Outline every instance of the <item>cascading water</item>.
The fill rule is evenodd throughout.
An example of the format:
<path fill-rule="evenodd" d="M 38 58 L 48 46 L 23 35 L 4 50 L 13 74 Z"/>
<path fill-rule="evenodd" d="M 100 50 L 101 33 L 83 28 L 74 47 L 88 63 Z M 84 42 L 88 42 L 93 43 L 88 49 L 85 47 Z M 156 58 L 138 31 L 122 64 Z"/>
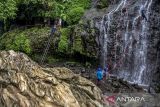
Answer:
<path fill-rule="evenodd" d="M 103 49 L 102 47 L 103 50 L 102 55 L 103 53 L 102 57 L 103 55 L 103 62 L 102 60 L 103 64 L 102 63 L 103 67 L 106 65 L 107 58 L 107 54 L 108 42 L 110 41 L 109 36 L 110 27 L 112 22 L 113 16 L 112 18 L 113 13 L 119 10 L 120 6 L 122 6 L 124 2 L 122 0 L 121 3 L 117 6 L 118 7 L 114 9 L 107 14 L 108 15 L 103 16 L 103 18 L 101 22 L 101 28 L 100 26 L 101 36 L 105 36 L 103 38 Z M 106 29 L 107 27 L 107 31 Z"/>
<path fill-rule="evenodd" d="M 104 67 L 111 59 L 112 63 L 112 68 L 114 69 L 112 73 L 118 76 L 135 83 L 141 84 L 145 84 L 149 83 L 149 79 L 147 77 L 150 73 L 148 68 L 147 67 L 147 37 L 149 25 L 149 21 L 150 9 L 152 2 L 152 0 L 121 0 L 119 4 L 112 9 L 111 10 L 108 14 L 104 15 L 101 22 L 100 31 L 101 38 L 103 38 L 103 49 L 101 57 L 102 56 L 103 57 L 102 64 Z M 147 19 L 146 21 L 141 14 L 142 10 L 142 6 L 145 10 L 145 15 Z"/>

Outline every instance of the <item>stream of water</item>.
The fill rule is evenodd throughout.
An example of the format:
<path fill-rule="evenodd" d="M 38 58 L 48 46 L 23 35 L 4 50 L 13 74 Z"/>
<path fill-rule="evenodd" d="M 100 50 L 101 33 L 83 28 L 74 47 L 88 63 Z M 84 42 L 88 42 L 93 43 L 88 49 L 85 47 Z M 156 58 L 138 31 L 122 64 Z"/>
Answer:
<path fill-rule="evenodd" d="M 101 56 L 103 57 L 102 64 L 104 67 L 109 61 L 110 58 L 111 59 L 116 70 L 115 74 L 119 77 L 121 77 L 129 81 L 139 84 L 148 84 L 149 82 L 149 78 L 148 80 L 147 76 L 150 72 L 147 68 L 147 39 L 147 35 L 149 27 L 149 21 L 150 9 L 152 4 L 152 0 L 137 0 L 135 3 L 135 0 L 121 0 L 118 5 L 113 7 L 107 14 L 103 16 L 101 23 L 100 30 L 100 34 L 103 38 L 103 51 Z M 144 13 L 147 19 L 146 21 L 142 14 L 142 8 L 145 10 Z M 115 27 L 115 25 L 113 24 L 118 23 Z M 109 58 L 109 55 L 113 57 Z M 121 26 L 119 28 L 116 26 Z"/>

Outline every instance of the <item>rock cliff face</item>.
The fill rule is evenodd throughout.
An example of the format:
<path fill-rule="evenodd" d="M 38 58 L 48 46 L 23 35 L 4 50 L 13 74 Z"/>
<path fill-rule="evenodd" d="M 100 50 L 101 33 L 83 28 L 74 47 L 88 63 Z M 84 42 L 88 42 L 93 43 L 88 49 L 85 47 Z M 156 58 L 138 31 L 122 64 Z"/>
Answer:
<path fill-rule="evenodd" d="M 159 48 L 160 44 L 160 18 L 159 20 L 160 14 L 160 10 L 159 6 L 160 2 L 157 0 L 136 0 L 138 1 L 132 0 L 114 0 L 108 2 L 110 7 L 106 8 L 100 9 L 93 8 L 86 12 L 84 19 L 91 23 L 85 24 L 83 25 L 87 25 L 93 29 L 97 29 L 94 35 L 96 41 L 97 47 L 96 53 L 98 58 L 99 58 L 103 66 L 104 64 L 103 59 L 112 66 L 113 69 L 115 65 L 115 71 L 121 72 L 117 75 L 127 78 L 127 79 L 138 83 L 142 83 L 146 84 L 151 83 L 155 90 L 159 90 L 160 89 L 158 84 L 160 84 L 159 80 L 160 76 L 159 64 L 160 58 Z M 146 6 L 145 14 L 148 20 L 146 23 L 139 14 L 141 6 Z M 102 3 L 98 0 L 97 5 Z M 105 41 L 104 42 L 105 36 L 107 36 Z M 104 44 L 108 44 L 105 47 Z M 102 53 L 108 53 L 105 55 Z M 127 71 L 126 73 L 123 71 Z"/>
<path fill-rule="evenodd" d="M 158 0 L 153 0 L 152 14 L 151 18 L 150 27 L 151 29 L 150 30 L 151 36 L 149 38 L 149 45 L 148 56 L 150 61 L 150 65 L 148 66 L 152 66 L 152 71 L 150 72 L 153 72 L 153 75 L 150 76 L 154 77 L 152 79 L 151 86 L 156 92 L 160 92 L 160 1 Z"/>
<path fill-rule="evenodd" d="M 101 92 L 93 83 L 82 77 L 73 73 L 69 69 L 65 68 L 43 68 L 38 65 L 38 64 L 34 62 L 24 54 L 22 53 L 17 53 L 13 51 L 1 51 L 0 54 L 0 97 L 0 106 L 3 107 L 10 107 L 14 106 L 19 107 L 101 107 Z"/>

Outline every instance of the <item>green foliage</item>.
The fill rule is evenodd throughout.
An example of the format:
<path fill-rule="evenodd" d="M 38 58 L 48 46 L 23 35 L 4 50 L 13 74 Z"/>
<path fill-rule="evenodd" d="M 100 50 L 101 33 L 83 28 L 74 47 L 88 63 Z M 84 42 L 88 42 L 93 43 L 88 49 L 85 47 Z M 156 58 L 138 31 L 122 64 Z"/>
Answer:
<path fill-rule="evenodd" d="M 71 10 L 69 12 L 67 16 L 69 16 L 67 18 L 67 22 L 70 24 L 74 24 L 78 22 L 83 14 L 84 14 L 84 9 L 81 7 L 77 7 L 75 8 L 74 8 Z"/>
<path fill-rule="evenodd" d="M 67 0 L 69 1 L 64 4 L 65 8 L 65 11 L 64 11 L 66 15 L 65 15 L 67 20 L 66 21 L 71 25 L 77 23 L 80 19 L 84 13 L 85 9 L 87 9 L 91 6 L 90 5 L 91 0 L 80 0 L 82 1 L 76 0 Z"/>
<path fill-rule="evenodd" d="M 6 21 L 7 18 L 14 18 L 16 15 L 17 8 L 16 5 L 16 1 L 14 0 L 1 0 L 0 3 L 0 20 Z"/>
<path fill-rule="evenodd" d="M 10 20 L 8 19 L 13 19 L 22 20 L 27 22 L 27 24 L 29 24 L 34 21 L 34 20 L 39 18 L 40 19 L 46 20 L 60 18 L 66 21 L 70 24 L 74 24 L 77 23 L 83 14 L 85 9 L 87 9 L 91 6 L 90 5 L 91 0 L 52 0 L 1 0 L 0 3 L 0 20 L 4 22 L 5 26 L 4 27 L 5 31 L 9 25 L 8 21 Z"/>
<path fill-rule="evenodd" d="M 42 28 L 34 27 L 32 28 L 23 30 L 17 29 L 13 30 L 13 31 L 3 34 L 0 39 L 0 49 L 3 50 L 8 50 L 12 49 L 17 51 L 21 51 L 27 53 L 27 54 L 31 54 L 38 51 L 43 51 L 45 45 L 44 42 L 45 41 L 47 40 L 48 36 L 50 33 L 50 28 L 48 27 Z"/>
<path fill-rule="evenodd" d="M 68 49 L 68 38 L 70 31 L 70 29 L 68 28 L 64 28 L 62 29 L 61 30 L 61 34 L 60 41 L 58 45 L 58 51 L 64 53 L 66 53 Z"/>
<path fill-rule="evenodd" d="M 20 51 L 24 52 L 28 54 L 31 53 L 31 50 L 29 38 L 28 40 L 27 37 L 21 33 L 21 34 L 18 35 L 13 39 L 14 41 L 13 40 L 11 44 L 6 44 L 6 48 L 10 50 L 10 49 L 18 51 Z"/>
<path fill-rule="evenodd" d="M 48 1 L 44 0 L 23 0 L 25 1 L 21 0 L 17 0 L 18 7 L 19 6 L 25 7 L 20 9 L 25 9 L 23 10 L 22 11 L 22 12 L 20 16 L 22 15 L 22 16 L 26 15 L 32 17 L 30 18 L 35 17 L 42 17 L 55 18 L 59 17 L 63 19 L 64 20 L 68 19 L 67 18 L 67 15 L 71 13 L 74 8 L 81 7 L 79 8 L 85 9 L 89 8 L 90 4 L 90 0 L 80 0 L 82 1 L 76 0 L 46 0 Z"/>
<path fill-rule="evenodd" d="M 81 7 L 85 9 L 88 9 L 90 6 L 91 0 L 80 0 L 82 1 L 78 0 L 67 0 L 67 2 L 65 2 L 65 8 L 66 6 L 68 10 L 69 9 L 77 7 Z"/>
<path fill-rule="evenodd" d="M 12 50 L 24 52 L 28 54 L 30 54 L 32 50 L 30 45 L 30 41 L 26 36 L 26 35 L 21 32 L 14 31 L 16 32 L 13 32 L 9 35 L 8 33 L 4 34 L 2 38 L 0 40 L 1 44 L 0 48 L 1 46 L 1 49 L 10 50 Z"/>
<path fill-rule="evenodd" d="M 4 31 L 6 31 L 8 26 L 7 21 L 7 19 L 14 19 L 16 15 L 17 8 L 16 5 L 16 1 L 12 0 L 0 0 L 0 21 L 3 21 L 4 23 Z"/>

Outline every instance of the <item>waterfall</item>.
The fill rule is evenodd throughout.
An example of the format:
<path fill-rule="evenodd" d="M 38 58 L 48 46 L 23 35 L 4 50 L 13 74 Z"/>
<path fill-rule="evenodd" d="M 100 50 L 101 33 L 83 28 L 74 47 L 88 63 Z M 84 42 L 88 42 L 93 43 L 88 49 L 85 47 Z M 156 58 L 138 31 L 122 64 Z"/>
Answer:
<path fill-rule="evenodd" d="M 139 84 L 145 84 L 149 83 L 149 79 L 147 77 L 150 73 L 148 68 L 147 67 L 147 40 L 149 25 L 149 21 L 150 9 L 152 4 L 152 0 L 136 0 L 138 1 L 132 0 L 121 0 L 117 6 L 115 6 L 105 15 L 103 17 L 100 24 L 100 35 L 103 40 L 102 51 L 102 65 L 104 66 L 109 63 L 109 60 L 113 61 L 112 62 L 112 74 L 114 74 L 131 82 L 133 82 Z M 145 12 L 146 20 L 142 17 L 142 8 L 144 8 Z"/>
<path fill-rule="evenodd" d="M 109 39 L 107 38 L 109 38 L 109 34 L 110 28 L 112 21 L 112 16 L 114 12 L 118 11 L 120 7 L 125 3 L 123 2 L 127 0 L 122 0 L 120 4 L 114 9 L 107 14 L 108 15 L 103 16 L 101 23 L 100 32 L 101 30 L 101 36 L 103 36 L 104 34 L 103 41 L 103 48 L 101 49 L 103 49 L 102 53 L 103 59 L 102 63 L 103 62 L 102 66 L 103 64 L 103 68 L 106 64 L 107 56 L 107 51 Z M 107 21 L 104 20 L 108 19 L 107 20 Z M 107 27 L 107 31 L 106 29 Z"/>

